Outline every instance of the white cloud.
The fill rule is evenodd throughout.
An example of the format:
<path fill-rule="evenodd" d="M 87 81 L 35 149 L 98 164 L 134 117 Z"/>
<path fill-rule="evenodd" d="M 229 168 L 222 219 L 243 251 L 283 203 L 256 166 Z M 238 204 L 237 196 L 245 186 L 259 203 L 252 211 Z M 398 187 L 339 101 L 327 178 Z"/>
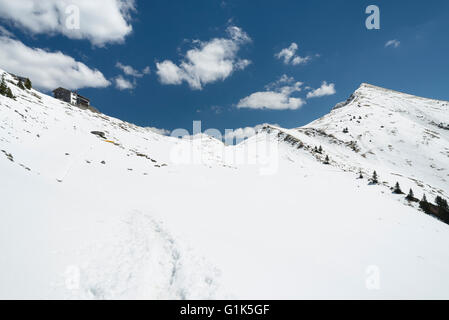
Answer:
<path fill-rule="evenodd" d="M 275 55 L 278 59 L 283 59 L 285 64 L 289 64 L 289 63 L 295 54 L 298 48 L 298 46 L 296 43 L 292 43 L 290 46 L 290 47 L 282 49 L 280 52 Z"/>
<path fill-rule="evenodd" d="M 325 96 L 334 95 L 336 92 L 335 88 L 335 84 L 331 83 L 329 84 L 328 85 L 326 81 L 324 81 L 321 86 L 321 87 L 314 90 L 308 93 L 307 96 L 308 99 L 313 98 L 321 97 Z"/>
<path fill-rule="evenodd" d="M 292 77 L 290 77 L 285 74 L 283 74 L 279 79 L 265 86 L 266 91 L 267 90 L 278 89 L 285 85 L 288 87 L 289 84 L 295 84 L 295 79 Z M 298 86 L 298 89 L 302 86 L 302 83 L 297 81 L 296 86 Z M 298 91 L 302 91 L 300 90 L 298 90 Z"/>
<path fill-rule="evenodd" d="M 251 62 L 248 60 L 238 58 L 237 54 L 241 46 L 251 41 L 248 35 L 238 27 L 232 26 L 227 28 L 228 38 L 216 38 L 207 42 L 195 41 L 196 47 L 186 52 L 184 59 L 180 62 L 179 66 L 169 60 L 156 63 L 157 73 L 162 84 L 178 85 L 185 81 L 192 89 L 201 90 L 204 85 L 228 78 L 234 71 L 245 69 Z"/>
<path fill-rule="evenodd" d="M 116 67 L 123 71 L 124 74 L 133 78 L 132 82 L 131 80 L 126 79 L 121 75 L 118 76 L 114 78 L 115 86 L 117 89 L 122 90 L 130 90 L 134 89 L 137 85 L 137 83 L 136 78 L 140 78 L 150 73 L 150 68 L 149 66 L 145 67 L 142 71 L 139 71 L 135 69 L 131 66 L 122 64 L 121 62 L 117 62 Z"/>
<path fill-rule="evenodd" d="M 186 76 L 182 70 L 170 60 L 166 60 L 164 61 L 156 64 L 157 69 L 157 73 L 159 77 L 160 82 L 163 84 L 169 84 L 176 85 L 181 84 L 185 77 Z"/>
<path fill-rule="evenodd" d="M 123 77 L 123 76 L 120 75 L 115 78 L 114 77 L 115 86 L 117 89 L 122 90 L 131 90 L 135 88 L 136 84 L 135 82 L 131 82 Z"/>
<path fill-rule="evenodd" d="M 226 130 L 225 137 L 225 141 L 229 144 L 233 144 L 230 142 L 233 142 L 235 138 L 237 142 L 237 143 L 253 136 L 257 134 L 257 132 L 264 126 L 262 125 L 258 125 L 254 127 L 251 127 L 239 128 L 232 130 Z"/>
<path fill-rule="evenodd" d="M 398 48 L 400 45 L 400 41 L 399 41 L 395 39 L 394 40 L 390 40 L 386 42 L 385 47 L 390 47 L 390 46 L 394 48 Z"/>
<path fill-rule="evenodd" d="M 135 69 L 131 66 L 122 64 L 123 63 L 117 62 L 116 65 L 116 67 L 123 71 L 126 75 L 131 76 L 136 78 L 140 78 L 144 76 L 145 75 L 150 73 L 150 68 L 149 66 L 145 67 L 142 71 L 139 71 Z"/>
<path fill-rule="evenodd" d="M 305 64 L 309 62 L 311 59 L 311 57 L 310 56 L 304 57 L 296 56 L 292 59 L 291 64 L 294 65 Z"/>
<path fill-rule="evenodd" d="M 148 127 L 145 129 L 147 129 L 155 133 L 166 136 L 170 135 L 171 131 L 166 129 L 157 128 L 153 127 Z"/>
<path fill-rule="evenodd" d="M 287 48 L 282 49 L 279 53 L 275 54 L 275 57 L 283 60 L 284 64 L 288 64 L 295 65 L 304 64 L 308 63 L 311 59 L 311 56 L 303 57 L 296 55 L 296 53 L 298 49 L 298 45 L 294 42 Z"/>
<path fill-rule="evenodd" d="M 62 34 L 71 39 L 87 39 L 97 46 L 101 46 L 107 43 L 118 43 L 123 42 L 126 36 L 132 32 L 132 27 L 129 23 L 131 19 L 130 13 L 135 11 L 135 0 L 41 0 L 37 1 L 33 0 L 0 0 L 0 18 L 23 30 L 27 31 L 33 34 Z"/>
<path fill-rule="evenodd" d="M 291 97 L 294 93 L 302 91 L 303 82 L 296 82 L 293 78 L 283 75 L 279 80 L 266 86 L 266 91 L 256 92 L 245 98 L 241 99 L 237 105 L 238 108 L 265 109 L 282 110 L 290 109 L 291 110 L 296 110 L 303 106 L 306 102 L 302 98 L 296 97 Z"/>
<path fill-rule="evenodd" d="M 0 24 L 0 35 L 2 35 L 8 37 L 13 38 L 14 36 L 11 32 L 2 26 Z"/>
<path fill-rule="evenodd" d="M 212 106 L 211 109 L 215 114 L 219 114 L 222 113 L 223 109 L 221 106 L 214 105 L 216 106 Z"/>
<path fill-rule="evenodd" d="M 285 110 L 288 109 L 294 110 L 299 108 L 305 104 L 304 100 L 300 98 L 295 98 L 287 96 L 283 93 L 270 91 L 266 91 L 264 92 L 258 92 L 254 93 L 247 97 L 239 101 L 237 107 L 240 108 L 263 109 Z"/>
<path fill-rule="evenodd" d="M 20 75 L 28 77 L 32 80 L 34 86 L 40 89 L 47 90 L 51 90 L 61 86 L 73 90 L 88 87 L 105 87 L 110 85 L 101 72 L 95 69 L 91 69 L 84 64 L 60 52 L 51 52 L 37 48 L 31 48 L 25 45 L 21 42 L 4 36 L 0 36 L 0 66 L 7 71 Z"/>

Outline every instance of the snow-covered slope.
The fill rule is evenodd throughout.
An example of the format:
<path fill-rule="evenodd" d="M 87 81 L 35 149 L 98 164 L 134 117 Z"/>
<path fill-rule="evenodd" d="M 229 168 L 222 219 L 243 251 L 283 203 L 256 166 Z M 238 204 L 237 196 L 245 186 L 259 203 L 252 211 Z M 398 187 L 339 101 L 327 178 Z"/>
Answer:
<path fill-rule="evenodd" d="M 334 164 L 346 170 L 357 172 L 361 169 L 369 177 L 375 169 L 380 174 L 381 180 L 392 186 L 398 180 L 404 187 L 404 191 L 408 191 L 410 187 L 417 191 L 449 197 L 449 102 L 422 98 L 366 84 L 362 84 L 360 88 L 345 102 L 337 105 L 332 112 L 304 127 L 291 130 L 282 130 L 309 145 L 322 145 L 325 154 L 329 155 Z"/>
<path fill-rule="evenodd" d="M 417 197 L 424 191 L 448 195 L 443 153 L 448 151 L 447 132 L 431 123 L 444 122 L 446 103 L 416 98 L 363 85 L 352 102 L 306 127 L 292 130 L 267 126 L 262 132 L 236 146 L 225 146 L 218 140 L 202 135 L 189 140 L 167 137 L 107 116 L 76 108 L 34 90 L 21 90 L 9 82 L 17 100 L 0 96 L 0 257 L 0 298 L 76 298 L 99 299 L 122 298 L 213 298 L 449 298 L 448 252 L 449 226 L 423 213 L 382 185 L 369 185 L 367 179 L 356 179 L 355 171 L 377 169 L 382 180 L 391 184 L 399 179 L 404 188 L 413 185 Z M 331 158 L 331 165 L 323 165 L 311 149 L 320 143 Z M 345 145 L 351 140 L 357 141 L 358 153 Z M 363 122 L 349 121 L 349 115 L 362 117 Z M 349 134 L 342 134 L 343 126 L 349 128 Z M 440 138 L 430 138 L 427 129 Z"/>

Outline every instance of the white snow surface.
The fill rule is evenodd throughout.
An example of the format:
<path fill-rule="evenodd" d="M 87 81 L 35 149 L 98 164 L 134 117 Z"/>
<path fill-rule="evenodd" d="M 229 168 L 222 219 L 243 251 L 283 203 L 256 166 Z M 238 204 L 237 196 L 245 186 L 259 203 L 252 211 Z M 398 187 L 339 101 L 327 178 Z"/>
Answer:
<path fill-rule="evenodd" d="M 297 129 L 286 129 L 267 125 L 255 136 L 236 146 L 227 146 L 215 139 L 201 134 L 190 140 L 167 137 L 108 116 L 77 108 L 34 90 L 20 90 L 11 76 L 6 76 L 17 100 L 0 97 L 0 299 L 36 299 L 327 299 L 449 299 L 449 226 L 419 210 L 417 204 L 409 204 L 403 196 L 393 195 L 389 188 L 398 180 L 406 193 L 411 187 L 419 199 L 425 191 L 430 200 L 437 195 L 448 197 L 449 130 L 443 128 L 449 123 L 448 102 L 420 98 L 364 84 L 355 92 L 351 101 L 311 124 Z M 367 178 L 374 169 L 379 173 L 381 185 L 370 185 Z M 313 152 L 314 145 L 325 149 L 321 155 Z M 330 166 L 321 163 L 326 154 L 330 157 Z M 365 174 L 366 179 L 357 179 L 360 168 Z M 90 131 L 102 131 L 106 138 L 95 135 Z"/>

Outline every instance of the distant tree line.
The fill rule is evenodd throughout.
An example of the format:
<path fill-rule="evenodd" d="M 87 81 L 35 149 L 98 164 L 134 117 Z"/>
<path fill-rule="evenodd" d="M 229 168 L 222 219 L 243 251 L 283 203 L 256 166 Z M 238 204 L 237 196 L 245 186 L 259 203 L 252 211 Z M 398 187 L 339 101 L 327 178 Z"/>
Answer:
<path fill-rule="evenodd" d="M 15 97 L 12 92 L 10 88 L 8 86 L 5 79 L 5 74 L 2 74 L 2 76 L 0 84 L 0 94 L 9 98 L 14 99 Z M 32 89 L 32 84 L 31 80 L 27 78 L 23 81 L 20 77 L 17 83 L 17 87 L 23 90 L 28 89 L 28 90 Z"/>
<path fill-rule="evenodd" d="M 438 195 L 435 199 L 435 204 L 430 203 L 427 199 L 426 195 L 424 194 L 422 199 L 420 200 L 416 198 L 412 189 L 410 189 L 405 199 L 410 202 L 414 202 L 419 203 L 419 206 L 422 211 L 437 218 L 446 223 L 449 224 L 449 206 L 447 200 Z M 405 194 L 401 189 L 399 182 L 396 182 L 395 186 L 391 189 L 394 194 Z M 378 175 L 376 171 L 374 171 L 370 180 L 371 184 L 378 184 Z M 363 179 L 363 174 L 360 168 L 358 179 Z"/>
<path fill-rule="evenodd" d="M 435 198 L 435 204 L 430 203 L 427 199 L 425 195 L 424 195 L 422 200 L 421 200 L 419 204 L 421 209 L 427 214 L 432 215 L 449 224 L 449 208 L 447 200 L 443 199 L 440 195 Z"/>
<path fill-rule="evenodd" d="M 32 84 L 30 80 L 31 79 L 26 78 L 24 82 L 23 83 L 22 79 L 19 79 L 17 85 L 20 89 L 24 90 L 26 89 L 30 90 L 32 88 Z"/>

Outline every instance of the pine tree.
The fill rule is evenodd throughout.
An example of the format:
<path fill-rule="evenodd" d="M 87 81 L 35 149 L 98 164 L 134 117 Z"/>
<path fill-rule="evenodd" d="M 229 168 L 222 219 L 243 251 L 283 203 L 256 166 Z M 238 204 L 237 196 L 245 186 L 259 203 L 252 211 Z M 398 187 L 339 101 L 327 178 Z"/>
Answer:
<path fill-rule="evenodd" d="M 321 144 L 318 149 L 318 152 L 321 153 L 322 153 L 323 150 Z"/>
<path fill-rule="evenodd" d="M 435 203 L 441 208 L 445 209 L 449 209 L 447 201 L 440 196 L 437 196 L 435 200 Z"/>
<path fill-rule="evenodd" d="M 25 89 L 25 87 L 21 79 L 20 78 L 17 84 L 18 87 L 23 90 Z"/>
<path fill-rule="evenodd" d="M 426 213 L 429 213 L 429 204 L 427 200 L 426 195 L 424 194 L 422 199 L 419 203 L 420 208 Z"/>
<path fill-rule="evenodd" d="M 30 90 L 32 87 L 32 83 L 30 79 L 28 78 L 26 79 L 24 84 L 27 89 Z"/>
<path fill-rule="evenodd" d="M 329 164 L 330 162 L 329 156 L 327 154 L 325 158 L 324 164 Z"/>
<path fill-rule="evenodd" d="M 396 182 L 393 192 L 393 193 L 398 194 L 402 194 L 402 191 L 398 182 Z"/>
<path fill-rule="evenodd" d="M 408 194 L 406 198 L 408 200 L 414 200 L 414 194 L 412 189 L 410 189 Z"/>
<path fill-rule="evenodd" d="M 421 202 L 423 202 L 427 203 L 427 199 L 425 194 L 424 194 L 422 199 Z"/>
<path fill-rule="evenodd" d="M 6 92 L 6 96 L 9 98 L 14 99 L 15 97 L 12 92 L 10 88 L 8 87 L 7 86 Z"/>
<path fill-rule="evenodd" d="M 359 175 L 359 179 L 363 179 L 363 174 L 361 169 L 360 168 Z"/>
<path fill-rule="evenodd" d="M 378 176 L 376 171 L 374 171 L 372 177 L 371 181 L 373 182 L 371 183 L 377 184 L 378 182 Z"/>
<path fill-rule="evenodd" d="M 6 95 L 7 87 L 4 76 L 4 75 L 3 73 L 0 85 L 0 94 L 5 96 Z"/>

